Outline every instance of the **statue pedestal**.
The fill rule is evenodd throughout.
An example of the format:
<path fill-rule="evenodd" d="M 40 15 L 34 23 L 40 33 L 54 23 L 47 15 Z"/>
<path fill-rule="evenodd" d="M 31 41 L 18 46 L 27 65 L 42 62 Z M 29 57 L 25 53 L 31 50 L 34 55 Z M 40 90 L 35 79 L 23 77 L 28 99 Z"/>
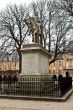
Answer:
<path fill-rule="evenodd" d="M 23 47 L 21 51 L 22 55 L 22 71 L 19 77 L 23 77 L 26 76 L 29 77 L 27 76 L 34 77 L 39 75 L 40 76 L 49 75 L 49 66 L 48 62 L 49 56 L 48 51 L 39 44 L 35 43 L 32 44 L 29 44 L 23 45 Z"/>

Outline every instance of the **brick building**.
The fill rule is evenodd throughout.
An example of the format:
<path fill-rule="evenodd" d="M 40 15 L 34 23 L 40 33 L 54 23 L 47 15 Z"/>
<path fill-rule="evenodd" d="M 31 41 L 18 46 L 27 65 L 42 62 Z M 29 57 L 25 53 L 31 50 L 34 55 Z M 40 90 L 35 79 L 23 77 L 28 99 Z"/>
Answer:
<path fill-rule="evenodd" d="M 19 59 L 18 55 L 16 51 L 15 51 L 10 55 L 8 54 L 3 52 L 1 53 L 0 54 L 0 74 L 18 74 L 19 72 Z"/>
<path fill-rule="evenodd" d="M 73 41 L 70 41 L 68 45 L 67 51 L 66 52 L 62 57 L 62 58 L 58 60 L 51 64 L 50 63 L 49 70 L 50 75 L 57 74 L 55 75 L 61 74 L 65 75 L 66 71 L 69 71 L 70 74 L 73 78 Z"/>

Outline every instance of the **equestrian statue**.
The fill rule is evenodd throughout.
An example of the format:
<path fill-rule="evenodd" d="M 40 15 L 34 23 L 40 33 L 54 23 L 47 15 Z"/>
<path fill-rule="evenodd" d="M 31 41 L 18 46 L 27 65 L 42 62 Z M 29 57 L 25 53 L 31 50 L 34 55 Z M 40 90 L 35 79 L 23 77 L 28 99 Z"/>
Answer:
<path fill-rule="evenodd" d="M 42 45 L 43 45 L 43 34 L 41 22 L 40 18 L 38 18 L 38 14 L 36 14 L 35 17 L 29 17 L 25 19 L 24 20 L 24 21 L 27 26 L 29 30 L 32 35 L 32 42 L 38 43 Z"/>

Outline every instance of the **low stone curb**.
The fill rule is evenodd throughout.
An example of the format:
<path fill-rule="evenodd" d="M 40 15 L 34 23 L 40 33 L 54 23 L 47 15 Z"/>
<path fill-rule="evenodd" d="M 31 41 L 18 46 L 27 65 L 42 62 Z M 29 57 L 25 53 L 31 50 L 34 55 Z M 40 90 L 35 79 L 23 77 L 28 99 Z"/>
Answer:
<path fill-rule="evenodd" d="M 29 96 L 22 96 L 8 95 L 0 95 L 0 98 L 7 99 L 17 99 L 21 100 L 19 99 L 24 100 L 29 100 L 42 101 L 50 101 L 63 102 L 67 100 L 72 93 L 73 92 L 73 88 L 67 92 L 63 97 L 56 98 L 48 97 L 43 97 Z"/>

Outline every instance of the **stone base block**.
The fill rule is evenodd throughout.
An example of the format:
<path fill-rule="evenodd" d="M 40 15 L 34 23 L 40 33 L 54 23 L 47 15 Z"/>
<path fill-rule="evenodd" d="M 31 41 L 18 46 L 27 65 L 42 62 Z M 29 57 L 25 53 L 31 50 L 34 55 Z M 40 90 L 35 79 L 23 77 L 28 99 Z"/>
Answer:
<path fill-rule="evenodd" d="M 23 47 L 21 51 L 22 55 L 22 74 L 20 75 L 32 75 L 30 74 L 35 75 L 44 75 L 49 74 L 49 63 L 48 62 L 49 56 L 48 51 L 44 48 L 40 46 L 42 45 L 36 44 L 25 44 L 27 45 L 23 45 Z"/>

